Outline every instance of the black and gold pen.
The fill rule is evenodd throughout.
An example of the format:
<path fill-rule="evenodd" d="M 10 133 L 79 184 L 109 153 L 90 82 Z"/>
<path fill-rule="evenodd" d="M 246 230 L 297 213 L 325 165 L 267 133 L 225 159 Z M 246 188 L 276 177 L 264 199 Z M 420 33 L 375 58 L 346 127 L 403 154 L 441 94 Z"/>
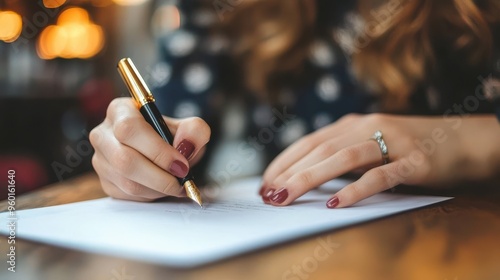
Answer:
<path fill-rule="evenodd" d="M 118 71 L 123 79 L 132 96 L 135 100 L 140 109 L 141 113 L 145 119 L 165 141 L 172 145 L 174 138 L 163 119 L 161 114 L 156 106 L 154 97 L 141 76 L 130 58 L 124 58 L 118 62 Z M 200 193 L 193 180 L 193 176 L 189 172 L 185 178 L 178 178 L 180 185 L 184 187 L 188 197 L 194 201 L 202 207 L 202 201 Z"/>

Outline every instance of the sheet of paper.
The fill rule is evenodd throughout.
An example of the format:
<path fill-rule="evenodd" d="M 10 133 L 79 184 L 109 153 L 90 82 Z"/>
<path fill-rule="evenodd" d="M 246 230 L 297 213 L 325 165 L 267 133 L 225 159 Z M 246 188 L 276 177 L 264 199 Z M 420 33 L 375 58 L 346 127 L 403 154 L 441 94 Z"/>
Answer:
<path fill-rule="evenodd" d="M 153 203 L 143 203 L 123 201 L 107 198 L 63 205 L 22 211 L 17 211 L 17 237 L 54 245 L 83 251 L 110 255 L 172 266 L 187 267 L 197 266 L 293 239 L 366 221 L 450 199 L 444 197 L 416 196 L 387 193 L 378 194 L 357 204 L 353 207 L 342 209 L 326 209 L 325 203 L 332 193 L 350 183 L 345 180 L 334 180 L 298 199 L 293 205 L 285 207 L 276 207 L 265 205 L 257 194 L 260 178 L 250 178 L 235 183 L 227 187 L 216 189 L 217 193 L 204 209 L 200 209 L 196 204 L 185 200 L 175 200 Z M 8 212 L 0 214 L 1 225 L 6 225 Z M 8 234 L 7 226 L 0 226 L 0 233 Z"/>

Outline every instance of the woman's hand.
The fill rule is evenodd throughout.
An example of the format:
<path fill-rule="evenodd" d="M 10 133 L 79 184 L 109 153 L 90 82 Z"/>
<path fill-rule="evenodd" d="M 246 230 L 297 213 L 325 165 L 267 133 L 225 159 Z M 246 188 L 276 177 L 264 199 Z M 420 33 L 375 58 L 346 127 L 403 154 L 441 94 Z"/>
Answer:
<path fill-rule="evenodd" d="M 140 201 L 151 201 L 166 196 L 185 196 L 184 190 L 177 181 L 176 177 L 186 177 L 189 167 L 197 162 L 203 154 L 204 148 L 210 137 L 210 128 L 201 118 L 191 118 L 180 120 L 163 117 L 173 135 L 175 135 L 173 146 L 164 141 L 158 134 L 144 119 L 131 98 L 117 98 L 110 103 L 105 120 L 90 132 L 90 140 L 96 151 L 91 162 L 99 176 L 103 189 L 109 196 L 120 199 Z"/>
<path fill-rule="evenodd" d="M 349 206 L 363 199 L 400 184 L 434 187 L 445 187 L 465 181 L 482 180 L 494 177 L 499 174 L 500 144 L 500 126 L 493 116 L 419 117 L 411 117 L 375 114 L 369 115 L 348 115 L 337 122 L 302 138 L 287 149 L 272 162 L 265 172 L 260 193 L 264 201 L 273 205 L 288 205 L 308 191 L 345 173 L 357 171 L 363 174 L 358 180 L 345 187 L 328 200 L 327 207 L 332 208 Z M 369 139 L 377 129 L 382 131 L 384 140 L 388 148 L 389 162 L 384 165 L 381 150 L 377 142 Z"/>

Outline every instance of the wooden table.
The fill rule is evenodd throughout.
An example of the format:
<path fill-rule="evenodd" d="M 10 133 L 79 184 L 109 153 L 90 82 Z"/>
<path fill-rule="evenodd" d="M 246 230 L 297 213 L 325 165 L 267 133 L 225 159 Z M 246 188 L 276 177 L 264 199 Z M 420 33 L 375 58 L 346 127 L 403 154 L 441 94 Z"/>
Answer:
<path fill-rule="evenodd" d="M 17 239 L 17 270 L 15 274 L 7 271 L 5 262 L 7 245 L 3 237 L 0 242 L 1 253 L 0 260 L 1 264 L 0 279 L 46 279 L 97 280 L 190 279 L 351 279 L 422 279 L 429 280 L 500 279 L 500 188 L 480 190 L 482 194 L 460 191 L 453 193 L 457 197 L 453 200 L 413 211 L 280 245 L 194 269 L 184 270 L 136 262 L 112 257 L 90 254 Z M 96 174 L 89 174 L 72 180 L 46 187 L 39 191 L 18 197 L 16 201 L 19 210 L 92 199 L 104 196 Z M 319 256 L 314 253 L 323 242 L 332 242 L 328 254 Z M 6 211 L 7 204 L 4 200 L 0 205 L 0 211 Z"/>

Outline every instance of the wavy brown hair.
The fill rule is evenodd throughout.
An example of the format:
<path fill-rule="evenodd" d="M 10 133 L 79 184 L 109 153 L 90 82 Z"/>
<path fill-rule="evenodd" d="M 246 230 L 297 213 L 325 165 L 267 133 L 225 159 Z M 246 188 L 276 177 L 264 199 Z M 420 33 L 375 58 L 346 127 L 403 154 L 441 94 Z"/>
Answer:
<path fill-rule="evenodd" d="M 418 85 L 426 80 L 436 62 L 436 44 L 444 45 L 446 50 L 460 54 L 464 64 L 475 66 L 485 62 L 491 57 L 493 42 L 491 26 L 500 21 L 500 0 L 393 0 L 389 1 L 373 0 L 360 0 L 358 4 L 359 13 L 369 23 L 375 9 L 384 9 L 386 5 L 394 5 L 394 1 L 398 1 L 401 6 L 391 17 L 389 21 L 369 30 L 367 43 L 351 56 L 356 75 L 362 83 L 369 81 L 372 86 L 382 97 L 382 106 L 385 111 L 402 111 L 407 105 L 408 96 Z M 225 19 L 222 27 L 234 43 L 232 50 L 244 73 L 244 82 L 247 87 L 272 100 L 290 77 L 300 76 L 303 64 L 309 52 L 309 46 L 316 32 L 316 0 L 247 0 L 240 3 Z"/>

